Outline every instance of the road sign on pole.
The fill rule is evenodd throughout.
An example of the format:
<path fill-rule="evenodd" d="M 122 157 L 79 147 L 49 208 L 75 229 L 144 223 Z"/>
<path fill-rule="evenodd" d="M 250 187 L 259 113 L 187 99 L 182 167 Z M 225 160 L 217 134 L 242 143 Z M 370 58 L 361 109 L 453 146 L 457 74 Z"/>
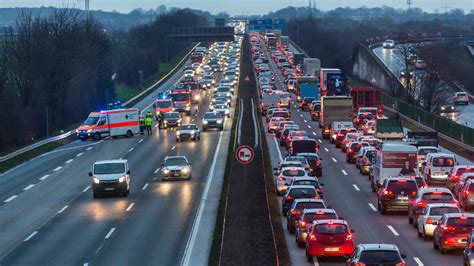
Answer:
<path fill-rule="evenodd" d="M 243 164 L 246 164 L 251 163 L 254 157 L 254 152 L 252 148 L 251 147 L 246 145 L 239 146 L 235 154 L 238 161 Z"/>
<path fill-rule="evenodd" d="M 280 29 L 280 30 L 285 28 L 286 26 L 286 20 L 284 19 L 276 19 L 274 25 L 275 23 L 275 29 Z"/>

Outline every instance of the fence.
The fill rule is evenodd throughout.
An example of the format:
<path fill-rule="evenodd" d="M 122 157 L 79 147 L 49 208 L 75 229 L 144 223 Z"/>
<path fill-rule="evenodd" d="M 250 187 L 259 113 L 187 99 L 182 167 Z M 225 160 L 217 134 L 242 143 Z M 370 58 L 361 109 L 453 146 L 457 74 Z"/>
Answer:
<path fill-rule="evenodd" d="M 384 94 L 382 99 L 383 105 L 389 107 L 414 120 L 438 132 L 470 146 L 474 148 L 474 129 L 466 126 L 464 126 L 446 118 L 435 115 L 420 108 L 416 107 L 401 100 L 388 95 Z"/>

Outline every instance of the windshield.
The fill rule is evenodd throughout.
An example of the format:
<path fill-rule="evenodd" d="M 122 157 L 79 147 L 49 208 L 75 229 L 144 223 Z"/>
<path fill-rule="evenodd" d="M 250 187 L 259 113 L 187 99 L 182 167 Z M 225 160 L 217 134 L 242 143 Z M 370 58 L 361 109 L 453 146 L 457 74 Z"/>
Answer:
<path fill-rule="evenodd" d="M 218 89 L 218 92 L 221 93 L 225 93 L 230 92 L 230 88 L 226 87 L 222 87 Z"/>
<path fill-rule="evenodd" d="M 206 75 L 202 78 L 205 80 L 213 80 L 214 77 L 211 75 Z"/>
<path fill-rule="evenodd" d="M 83 125 L 87 125 L 88 126 L 92 125 L 96 125 L 98 120 L 99 120 L 99 119 L 98 115 L 97 117 L 89 117 L 84 121 Z"/>
<path fill-rule="evenodd" d="M 159 108 L 167 108 L 172 107 L 172 102 L 170 101 L 157 101 L 156 103 L 156 107 Z"/>
<path fill-rule="evenodd" d="M 101 164 L 98 164 L 94 165 L 94 174 L 118 174 L 125 173 L 125 164 L 123 163 L 105 163 Z"/>
<path fill-rule="evenodd" d="M 461 211 L 456 207 L 433 207 L 435 208 L 430 208 L 430 212 L 429 215 L 437 216 L 441 216 L 446 213 L 458 213 Z"/>
<path fill-rule="evenodd" d="M 427 193 L 423 194 L 422 199 L 428 202 L 447 202 L 452 201 L 454 200 L 452 195 L 448 193 L 442 193 L 430 192 L 432 193 Z"/>
<path fill-rule="evenodd" d="M 315 226 L 315 231 L 319 234 L 325 234 L 329 235 L 336 234 L 343 234 L 347 233 L 347 226 L 343 224 L 321 224 Z"/>
<path fill-rule="evenodd" d="M 318 182 L 313 180 L 297 180 L 292 183 L 292 185 L 308 185 L 312 186 L 316 188 L 319 188 L 320 187 Z"/>
<path fill-rule="evenodd" d="M 438 157 L 440 158 L 434 158 L 433 162 L 433 166 L 438 167 L 450 167 L 454 166 L 454 159 L 452 158 Z"/>
<path fill-rule="evenodd" d="M 171 94 L 171 97 L 173 101 L 189 101 L 190 99 L 190 94 L 188 93 L 175 93 Z"/>
<path fill-rule="evenodd" d="M 401 260 L 398 252 L 396 251 L 382 250 L 370 250 L 366 251 L 363 251 L 360 256 L 360 262 L 362 262 L 367 265 L 368 264 L 379 265 L 384 265 L 401 263 Z"/>
<path fill-rule="evenodd" d="M 458 217 L 454 218 L 454 217 L 448 219 L 447 226 L 451 227 L 460 228 L 470 227 L 474 227 L 474 217 Z"/>
<path fill-rule="evenodd" d="M 183 130 L 194 130 L 198 128 L 194 125 L 183 125 L 178 129 Z"/>
<path fill-rule="evenodd" d="M 310 209 L 315 208 L 313 209 L 325 208 L 324 204 L 321 202 L 301 202 L 303 203 L 298 203 L 295 209 L 300 210 L 306 209 Z"/>
<path fill-rule="evenodd" d="M 293 170 L 285 170 L 281 173 L 285 176 L 289 176 L 294 177 L 299 176 L 303 176 L 305 175 L 305 171 L 303 170 L 295 169 L 291 169 Z"/>
<path fill-rule="evenodd" d="M 227 106 L 225 105 L 220 104 L 222 105 L 216 105 L 216 107 L 214 108 L 219 109 L 227 109 Z"/>
<path fill-rule="evenodd" d="M 435 149 L 420 149 L 418 153 L 418 155 L 427 155 L 429 153 L 435 153 L 439 152 Z"/>
<path fill-rule="evenodd" d="M 417 190 L 417 186 L 415 181 L 413 180 L 407 181 L 409 180 L 402 179 L 404 180 L 400 180 L 390 181 L 387 187 L 387 189 L 395 193 L 396 194 L 409 195 L 413 195 L 415 194 Z"/>
<path fill-rule="evenodd" d="M 179 157 L 181 158 L 169 158 L 165 161 L 164 166 L 183 166 L 187 165 L 187 162 L 185 158 Z"/>
<path fill-rule="evenodd" d="M 306 213 L 304 216 L 303 220 L 308 223 L 309 223 L 315 220 L 330 219 L 336 219 L 338 218 L 336 214 L 334 213 L 317 212 L 315 213 Z"/>
<path fill-rule="evenodd" d="M 180 117 L 179 113 L 178 113 L 172 112 L 174 113 L 165 113 L 165 119 L 176 119 L 180 118 Z"/>
<path fill-rule="evenodd" d="M 221 118 L 220 114 L 216 113 L 207 113 L 204 115 L 204 119 L 217 119 Z"/>
<path fill-rule="evenodd" d="M 316 192 L 315 192 L 314 188 L 292 188 L 289 193 L 289 195 L 296 197 L 311 196 L 316 196 Z"/>

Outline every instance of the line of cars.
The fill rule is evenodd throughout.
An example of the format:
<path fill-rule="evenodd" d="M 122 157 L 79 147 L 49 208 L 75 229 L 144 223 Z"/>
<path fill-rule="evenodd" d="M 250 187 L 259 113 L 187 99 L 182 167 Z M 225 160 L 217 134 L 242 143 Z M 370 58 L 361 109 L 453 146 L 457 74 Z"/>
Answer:
<path fill-rule="evenodd" d="M 298 247 L 305 248 L 305 253 L 308 261 L 312 262 L 315 257 L 346 257 L 348 265 L 368 265 L 384 263 L 399 265 L 405 265 L 404 260 L 405 255 L 400 253 L 396 245 L 388 244 L 363 244 L 355 245 L 354 236 L 354 231 L 346 220 L 338 215 L 336 210 L 326 205 L 323 199 L 324 195 L 323 188 L 324 184 L 319 180 L 322 175 L 321 159 L 318 154 L 318 145 L 315 139 L 310 138 L 309 134 L 292 121 L 290 107 L 282 108 L 277 105 L 262 106 L 262 114 L 266 116 L 268 132 L 274 134 L 274 137 L 279 139 L 280 146 L 284 146 L 288 152 L 287 156 L 274 168 L 274 183 L 277 194 L 282 195 L 282 213 L 287 219 L 287 229 L 291 234 L 295 234 L 295 241 Z M 260 43 L 258 36 L 255 36 L 254 47 Z M 264 43 L 259 45 L 263 48 L 254 48 L 257 50 L 265 49 Z M 306 110 L 316 110 L 313 108 L 302 108 Z M 259 57 L 253 59 L 258 60 Z"/>
<path fill-rule="evenodd" d="M 235 42 L 215 43 L 207 49 L 200 47 L 199 51 L 192 56 L 193 64 L 184 68 L 183 78 L 180 83 L 179 97 L 173 98 L 173 96 L 178 94 L 176 88 L 172 88 L 168 91 L 160 94 L 154 105 L 156 115 L 164 114 L 163 126 L 165 129 L 176 128 L 175 138 L 178 143 L 189 138 L 196 141 L 201 139 L 201 130 L 206 131 L 213 128 L 223 130 L 225 117 L 230 117 L 229 108 L 231 104 L 233 91 L 237 83 L 240 66 L 240 50 L 242 37 L 237 36 Z M 95 162 L 89 175 L 92 179 L 92 189 L 94 198 L 104 195 L 115 194 L 126 196 L 130 193 L 131 173 L 129 163 L 125 158 L 116 160 L 105 160 Z M 210 111 L 205 113 L 202 119 L 201 127 L 194 123 L 184 123 L 182 113 L 188 113 L 191 109 L 186 109 L 193 97 L 191 91 L 197 91 L 197 88 L 190 88 L 194 82 L 185 85 L 182 81 L 190 81 L 200 78 L 209 81 L 210 86 L 202 86 L 203 82 L 199 83 L 200 89 L 213 96 L 209 107 Z M 188 180 L 192 178 L 192 166 L 185 155 L 166 156 L 159 168 L 159 173 L 163 181 L 172 180 Z M 219 69 L 224 71 L 224 78 L 218 82 L 215 71 L 216 67 L 214 63 L 217 59 Z M 180 110 L 175 103 L 180 100 L 186 101 Z M 196 99 L 197 108 L 204 102 Z"/>

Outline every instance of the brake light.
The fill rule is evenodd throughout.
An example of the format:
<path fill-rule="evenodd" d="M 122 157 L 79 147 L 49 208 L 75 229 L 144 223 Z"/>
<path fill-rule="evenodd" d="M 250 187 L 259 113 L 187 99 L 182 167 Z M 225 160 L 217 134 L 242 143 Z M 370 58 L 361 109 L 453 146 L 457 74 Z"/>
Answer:
<path fill-rule="evenodd" d="M 471 193 L 467 190 L 464 190 L 463 192 L 465 196 L 467 196 Z"/>
<path fill-rule="evenodd" d="M 340 133 L 336 136 L 341 137 L 343 137 L 345 135 Z"/>
<path fill-rule="evenodd" d="M 350 147 L 348 150 L 348 153 L 352 153 L 353 151 L 352 147 L 351 149 Z"/>
<path fill-rule="evenodd" d="M 346 238 L 346 241 L 352 241 L 352 238 L 353 240 L 352 234 L 348 234 Z"/>
<path fill-rule="evenodd" d="M 459 207 L 459 203 L 457 201 L 453 201 L 449 203 L 455 205 Z"/>
<path fill-rule="evenodd" d="M 265 105 L 264 102 L 262 102 L 259 104 L 263 107 Z"/>
<path fill-rule="evenodd" d="M 460 219 L 463 220 L 467 220 L 467 217 L 465 216 L 461 216 Z"/>
<path fill-rule="evenodd" d="M 432 221 L 430 217 L 428 217 L 427 219 L 426 217 L 425 224 L 432 224 Z"/>
<path fill-rule="evenodd" d="M 306 228 L 306 222 L 305 221 L 301 221 L 300 223 L 300 227 L 302 228 Z"/>
<path fill-rule="evenodd" d="M 445 232 L 455 231 L 455 228 L 453 227 L 444 226 L 443 229 L 444 233 Z"/>
<path fill-rule="evenodd" d="M 286 178 L 285 178 L 281 176 L 277 178 L 279 179 L 277 180 L 282 181 L 286 181 Z"/>
<path fill-rule="evenodd" d="M 297 215 L 301 214 L 301 211 L 299 210 L 294 210 L 290 213 L 293 215 Z"/>
<path fill-rule="evenodd" d="M 432 194 L 441 195 L 442 193 L 443 192 L 436 191 L 434 192 L 432 192 Z"/>
<path fill-rule="evenodd" d="M 320 166 L 321 162 L 319 160 L 317 161 L 316 162 L 316 166 Z"/>
<path fill-rule="evenodd" d="M 383 192 L 383 195 L 388 195 L 386 196 L 390 195 L 393 195 L 393 192 L 389 190 L 385 189 Z"/>
<path fill-rule="evenodd" d="M 285 200 L 291 200 L 294 198 L 290 195 L 289 195 L 285 197 Z"/>
<path fill-rule="evenodd" d="M 286 139 L 286 135 L 282 135 L 282 139 L 285 140 Z"/>
<path fill-rule="evenodd" d="M 426 201 L 421 201 L 417 203 L 417 206 L 421 208 L 422 208 L 426 207 L 427 203 Z"/>
<path fill-rule="evenodd" d="M 275 123 L 271 122 L 270 121 L 269 126 L 274 126 L 274 124 Z"/>
<path fill-rule="evenodd" d="M 429 185 L 425 184 L 420 187 L 421 188 L 428 188 L 428 186 Z"/>
<path fill-rule="evenodd" d="M 455 182 L 459 182 L 460 178 L 460 175 L 458 174 L 454 174 L 456 175 L 452 176 L 452 181 Z"/>
<path fill-rule="evenodd" d="M 312 241 L 316 240 L 316 236 L 314 234 L 310 234 L 309 236 L 310 240 L 314 240 Z"/>
<path fill-rule="evenodd" d="M 407 181 L 408 180 L 401 179 L 397 181 L 400 183 L 406 183 Z"/>
<path fill-rule="evenodd" d="M 345 142 L 348 143 L 349 143 L 349 139 L 345 139 Z"/>

